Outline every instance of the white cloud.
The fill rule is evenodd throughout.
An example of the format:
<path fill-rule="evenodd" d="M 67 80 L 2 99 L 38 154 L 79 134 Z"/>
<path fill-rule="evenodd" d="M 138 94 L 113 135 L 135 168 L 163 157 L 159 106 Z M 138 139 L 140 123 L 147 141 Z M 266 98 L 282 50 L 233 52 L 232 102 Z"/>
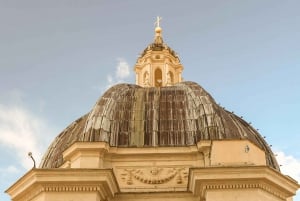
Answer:
<path fill-rule="evenodd" d="M 106 90 L 110 87 L 118 83 L 125 82 L 123 81 L 129 77 L 130 77 L 130 68 L 128 63 L 123 58 L 120 58 L 116 60 L 118 60 L 117 67 L 116 65 L 114 75 L 108 74 L 106 78 L 107 78 L 107 84 L 104 90 Z"/>
<path fill-rule="evenodd" d="M 107 75 L 107 80 L 109 84 L 113 83 L 113 79 L 111 75 Z"/>
<path fill-rule="evenodd" d="M 0 173 L 6 174 L 7 173 L 19 173 L 20 172 L 19 169 L 14 166 L 11 165 L 5 168 L 0 168 Z"/>
<path fill-rule="evenodd" d="M 116 68 L 116 72 L 115 74 L 117 79 L 122 79 L 127 78 L 130 74 L 129 65 L 124 59 L 120 58 L 118 60 L 118 64 Z"/>
<path fill-rule="evenodd" d="M 277 153 L 276 151 L 276 157 L 278 162 L 281 166 L 281 171 L 282 173 L 287 175 L 298 181 L 300 181 L 300 159 L 296 158 L 295 157 L 291 155 L 287 155 L 283 152 L 282 151 L 278 151 Z"/>
<path fill-rule="evenodd" d="M 117 81 L 118 82 L 114 81 L 114 79 L 109 73 L 106 78 L 107 78 L 107 83 L 105 87 L 103 89 L 102 87 L 102 92 L 106 91 L 106 90 L 114 85 L 115 84 L 119 82 Z"/>
<path fill-rule="evenodd" d="M 33 162 L 31 160 L 28 156 L 28 152 L 32 152 L 35 159 L 38 163 L 40 161 L 42 154 L 42 150 L 46 147 L 44 138 L 42 138 L 43 135 L 47 135 L 48 132 L 44 123 L 41 119 L 35 116 L 21 106 L 16 106 L 0 105 L 0 143 L 1 147 L 7 148 L 14 151 L 16 153 L 16 157 L 13 160 L 27 169 L 31 168 L 33 166 Z"/>

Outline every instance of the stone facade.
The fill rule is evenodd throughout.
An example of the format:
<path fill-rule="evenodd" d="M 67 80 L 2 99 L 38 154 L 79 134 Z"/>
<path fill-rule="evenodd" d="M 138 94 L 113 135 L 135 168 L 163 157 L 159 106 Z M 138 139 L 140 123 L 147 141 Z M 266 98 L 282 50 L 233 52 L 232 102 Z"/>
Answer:
<path fill-rule="evenodd" d="M 265 153 L 255 145 L 247 140 L 227 140 L 225 141 L 203 141 L 194 146 L 174 147 L 124 148 L 111 147 L 105 142 L 76 142 L 63 153 L 64 163 L 61 167 L 50 169 L 32 169 L 11 187 L 7 191 L 11 196 L 13 201 L 58 201 L 62 200 L 83 201 L 121 201 L 134 200 L 138 201 L 147 200 L 176 200 L 227 201 L 238 200 L 255 201 L 259 200 L 266 201 L 289 200 L 300 186 L 293 179 L 266 165 Z"/>

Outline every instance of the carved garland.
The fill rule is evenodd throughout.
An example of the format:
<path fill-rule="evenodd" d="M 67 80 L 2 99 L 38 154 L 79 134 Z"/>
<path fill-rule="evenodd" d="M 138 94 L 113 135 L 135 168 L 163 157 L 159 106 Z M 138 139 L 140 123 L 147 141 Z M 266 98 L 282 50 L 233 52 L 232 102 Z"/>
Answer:
<path fill-rule="evenodd" d="M 121 175 L 123 180 L 125 181 L 127 185 L 131 185 L 134 183 L 133 180 L 134 179 L 146 184 L 161 184 L 166 183 L 170 181 L 175 178 L 176 178 L 176 183 L 178 184 L 182 184 L 187 178 L 188 173 L 187 168 L 162 168 L 154 167 L 150 169 L 124 169 L 124 171 Z"/>

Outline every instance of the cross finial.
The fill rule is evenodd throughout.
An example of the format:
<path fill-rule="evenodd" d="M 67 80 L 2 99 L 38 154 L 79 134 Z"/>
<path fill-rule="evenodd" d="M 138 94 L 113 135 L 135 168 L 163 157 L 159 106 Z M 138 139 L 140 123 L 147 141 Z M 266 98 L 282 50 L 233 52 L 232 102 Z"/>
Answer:
<path fill-rule="evenodd" d="M 163 19 L 160 17 L 158 15 L 155 23 L 156 27 L 160 27 L 160 21 Z"/>

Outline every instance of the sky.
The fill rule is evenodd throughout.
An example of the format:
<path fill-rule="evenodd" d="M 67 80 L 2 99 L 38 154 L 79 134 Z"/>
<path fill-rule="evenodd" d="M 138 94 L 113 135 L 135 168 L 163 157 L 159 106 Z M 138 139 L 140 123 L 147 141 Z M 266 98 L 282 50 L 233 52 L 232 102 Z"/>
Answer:
<path fill-rule="evenodd" d="M 31 151 L 38 165 L 44 152 L 52 141 L 61 131 L 78 118 L 89 112 L 100 96 L 111 86 L 119 82 L 135 83 L 134 65 L 138 56 L 154 39 L 154 23 L 157 15 L 162 17 L 161 25 L 164 42 L 177 52 L 185 69 L 183 73 L 184 80 L 195 81 L 203 87 L 214 97 L 215 101 L 246 120 L 264 136 L 276 154 L 283 174 L 288 174 L 300 182 L 300 120 L 299 116 L 300 108 L 300 25 L 300 0 L 208 0 L 171 1 L 161 0 L 142 1 L 138 0 L 117 1 L 101 0 L 0 0 L 0 149 L 1 153 L 0 164 L 0 201 L 8 201 L 9 197 L 4 192 L 10 185 L 32 168 L 33 163 L 27 154 Z M 300 201 L 300 193 L 293 199 Z"/>

